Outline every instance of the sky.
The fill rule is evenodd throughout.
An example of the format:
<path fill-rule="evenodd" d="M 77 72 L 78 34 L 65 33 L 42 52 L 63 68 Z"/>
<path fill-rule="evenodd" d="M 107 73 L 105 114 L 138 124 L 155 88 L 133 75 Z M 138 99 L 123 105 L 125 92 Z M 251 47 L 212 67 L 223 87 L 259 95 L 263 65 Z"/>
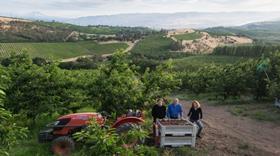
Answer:
<path fill-rule="evenodd" d="M 125 13 L 164 13 L 187 12 L 221 12 L 244 11 L 260 11 L 264 12 L 273 11 L 280 11 L 280 0 L 0 0 L 0 15 L 4 13 L 7 14 L 15 14 L 20 15 L 27 14 L 33 12 L 39 12 L 50 16 L 63 17 L 79 17 L 84 16 L 103 15 L 107 15 Z"/>

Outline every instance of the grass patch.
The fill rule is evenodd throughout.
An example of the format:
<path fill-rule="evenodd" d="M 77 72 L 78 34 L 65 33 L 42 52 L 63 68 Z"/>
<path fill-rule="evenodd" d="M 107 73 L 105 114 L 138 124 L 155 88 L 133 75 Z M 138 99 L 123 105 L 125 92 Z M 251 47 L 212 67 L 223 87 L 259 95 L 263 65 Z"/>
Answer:
<path fill-rule="evenodd" d="M 233 64 L 237 62 L 246 59 L 242 57 L 224 56 L 205 55 L 193 55 L 195 56 L 191 56 L 179 59 L 175 59 L 173 60 L 174 64 L 174 69 L 178 71 L 185 71 L 196 70 L 201 67 L 203 67 L 210 64 L 222 65 L 227 64 Z"/>
<path fill-rule="evenodd" d="M 72 42 L 50 43 L 0 43 L 0 57 L 8 57 L 12 52 L 17 53 L 21 53 L 25 51 L 30 55 L 33 57 L 39 57 L 50 58 L 59 59 L 75 57 L 83 55 L 99 55 L 112 53 L 116 51 L 118 49 L 125 49 L 129 46 L 125 43 L 119 43 L 103 44 L 99 44 L 95 42 L 89 41 L 82 41 L 80 42 Z"/>
<path fill-rule="evenodd" d="M 29 140 L 25 140 L 21 142 L 20 143 L 20 144 L 12 148 L 9 153 L 10 153 L 10 156 L 44 156 L 50 156 L 53 154 L 50 151 L 50 144 L 48 143 L 43 144 L 39 144 L 35 138 Z"/>
<path fill-rule="evenodd" d="M 194 32 L 192 33 L 188 33 L 184 34 L 174 35 L 174 37 L 178 40 L 193 40 L 200 39 L 202 36 L 203 35 L 199 32 Z"/>
<path fill-rule="evenodd" d="M 257 103 L 259 102 L 251 103 L 252 102 L 244 104 L 229 107 L 229 111 L 234 115 L 239 116 L 244 116 L 248 117 L 261 121 L 268 121 L 278 123 L 280 124 L 280 109 L 275 107 L 273 104 L 273 102 L 269 103 Z"/>
<path fill-rule="evenodd" d="M 156 59 L 166 54 L 167 53 L 171 53 L 170 50 L 170 46 L 172 42 L 172 41 L 170 38 L 164 37 L 164 34 L 155 34 L 157 35 L 152 35 L 145 38 L 136 44 L 134 48 L 133 48 L 131 52 L 134 53 L 143 55 L 147 57 Z"/>
<path fill-rule="evenodd" d="M 161 156 L 202 156 L 207 155 L 208 152 L 206 151 L 200 151 L 190 147 L 182 147 L 178 148 L 167 148 L 163 149 L 160 153 L 161 153 Z"/>

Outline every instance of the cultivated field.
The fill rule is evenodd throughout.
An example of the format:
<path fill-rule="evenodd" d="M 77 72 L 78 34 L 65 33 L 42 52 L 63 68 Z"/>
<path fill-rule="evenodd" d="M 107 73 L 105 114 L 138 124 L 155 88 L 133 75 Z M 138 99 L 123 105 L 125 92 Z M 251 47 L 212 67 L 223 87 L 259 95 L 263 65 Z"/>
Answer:
<path fill-rule="evenodd" d="M 95 42 L 85 41 L 83 42 L 76 42 L 54 43 L 0 43 L 0 57 L 6 57 L 10 56 L 11 53 L 21 53 L 25 51 L 33 57 L 39 57 L 50 58 L 59 59 L 75 57 L 85 55 L 96 55 L 109 54 L 114 52 L 118 49 L 125 49 L 129 46 L 125 43 L 117 43 L 99 44 Z"/>
<path fill-rule="evenodd" d="M 199 32 L 193 32 L 191 33 L 187 33 L 175 35 L 173 36 L 178 40 L 193 40 L 200 39 L 203 35 Z"/>
<path fill-rule="evenodd" d="M 245 59 L 241 57 L 227 56 L 221 56 L 203 55 L 195 55 L 193 56 L 186 57 L 179 59 L 175 59 L 173 60 L 174 64 L 174 67 L 176 71 L 193 70 L 195 70 L 201 67 L 206 66 L 212 64 L 222 65 L 225 64 L 232 64 L 242 60 L 244 60 Z"/>

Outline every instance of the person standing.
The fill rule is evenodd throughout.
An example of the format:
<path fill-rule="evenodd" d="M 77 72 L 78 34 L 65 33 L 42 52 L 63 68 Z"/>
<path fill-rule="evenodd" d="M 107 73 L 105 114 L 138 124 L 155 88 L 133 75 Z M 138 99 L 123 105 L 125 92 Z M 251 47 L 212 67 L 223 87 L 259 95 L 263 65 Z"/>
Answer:
<path fill-rule="evenodd" d="M 176 97 L 173 101 L 173 103 L 168 105 L 167 116 L 168 118 L 173 119 L 181 119 L 183 116 L 182 117 L 183 113 L 181 104 L 179 104 L 179 99 L 177 98 Z"/>
<path fill-rule="evenodd" d="M 166 108 L 163 104 L 163 99 L 158 99 L 157 104 L 153 106 L 152 110 L 153 122 L 156 122 L 156 119 L 161 119 L 165 118 L 166 114 Z"/>
<path fill-rule="evenodd" d="M 201 138 L 199 137 L 201 137 L 200 134 L 203 128 L 203 124 L 202 124 L 201 120 L 203 116 L 201 107 L 199 102 L 195 100 L 195 101 L 192 102 L 192 106 L 189 111 L 188 115 L 189 119 L 192 123 L 194 123 L 198 126 L 197 137 Z"/>

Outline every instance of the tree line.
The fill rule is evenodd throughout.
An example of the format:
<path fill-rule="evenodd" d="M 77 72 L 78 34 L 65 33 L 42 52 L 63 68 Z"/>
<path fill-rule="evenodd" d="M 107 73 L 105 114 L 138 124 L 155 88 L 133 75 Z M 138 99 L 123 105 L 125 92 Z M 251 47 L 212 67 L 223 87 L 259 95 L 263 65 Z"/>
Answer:
<path fill-rule="evenodd" d="M 186 89 L 194 93 L 199 94 L 204 93 L 208 93 L 218 99 L 220 97 L 225 100 L 231 97 L 239 98 L 243 95 L 253 95 L 255 99 L 262 99 L 267 98 L 269 99 L 277 97 L 279 98 L 280 92 L 280 83 L 279 79 L 280 71 L 280 52 L 278 51 L 273 53 L 268 54 L 268 56 L 264 56 L 257 58 L 239 62 L 231 65 L 210 65 L 200 68 L 196 71 L 192 71 L 180 73 L 182 80 L 182 89 Z"/>
<path fill-rule="evenodd" d="M 251 45 L 233 46 L 226 46 L 216 47 L 213 52 L 213 55 L 222 55 L 233 56 L 250 57 L 259 57 L 263 55 L 267 55 L 271 52 L 275 52 L 274 51 L 280 50 L 280 46 L 276 45 L 263 45 L 259 44 L 261 45 Z"/>

